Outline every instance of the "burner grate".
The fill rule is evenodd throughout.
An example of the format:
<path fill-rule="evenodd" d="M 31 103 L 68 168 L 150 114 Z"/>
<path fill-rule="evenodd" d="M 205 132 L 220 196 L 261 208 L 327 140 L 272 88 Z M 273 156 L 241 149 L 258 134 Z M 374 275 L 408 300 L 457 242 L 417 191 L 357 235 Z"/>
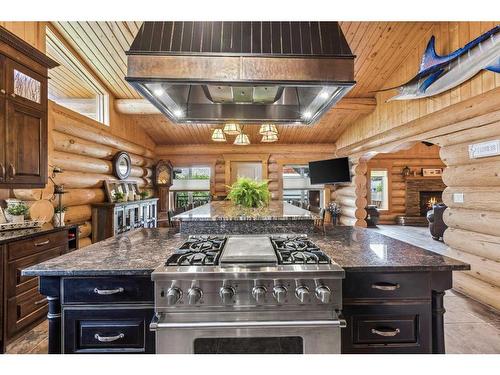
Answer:
<path fill-rule="evenodd" d="M 320 248 L 305 236 L 280 236 L 276 237 L 271 237 L 271 241 L 278 257 L 278 264 L 330 264 L 331 262 L 330 258 L 323 252 L 319 249 Z"/>
<path fill-rule="evenodd" d="M 182 244 L 180 248 L 172 255 L 167 259 L 166 264 L 168 266 L 181 266 L 204 265 L 210 266 L 218 264 L 220 256 L 226 242 L 226 238 L 222 236 L 190 236 L 186 242 Z"/>

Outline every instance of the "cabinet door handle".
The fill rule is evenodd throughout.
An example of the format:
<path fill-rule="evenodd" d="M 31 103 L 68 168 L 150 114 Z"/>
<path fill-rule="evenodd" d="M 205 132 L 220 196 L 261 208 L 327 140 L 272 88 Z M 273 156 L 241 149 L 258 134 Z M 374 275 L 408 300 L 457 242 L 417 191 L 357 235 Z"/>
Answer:
<path fill-rule="evenodd" d="M 111 342 L 124 338 L 125 335 L 122 333 L 117 334 L 119 335 L 111 336 L 102 336 L 97 333 L 93 336 L 100 342 Z"/>
<path fill-rule="evenodd" d="M 16 173 L 16 171 L 14 166 L 11 162 L 9 165 L 8 172 L 10 179 L 13 179 L 15 177 Z"/>
<path fill-rule="evenodd" d="M 0 93 L 2 94 L 6 94 L 6 93 L 5 89 L 0 89 Z"/>
<path fill-rule="evenodd" d="M 392 291 L 396 290 L 400 288 L 400 284 L 396 283 L 395 284 L 391 283 L 383 282 L 379 282 L 381 283 L 374 283 L 371 285 L 372 289 L 376 289 L 386 291 Z"/>
<path fill-rule="evenodd" d="M 400 333 L 400 329 L 398 328 L 394 329 L 372 329 L 370 333 L 385 337 L 393 337 L 399 334 Z"/>
<path fill-rule="evenodd" d="M 13 99 L 14 97 L 15 99 L 16 95 L 15 93 L 11 93 L 10 95 Z"/>
<path fill-rule="evenodd" d="M 49 238 L 48 240 L 36 243 L 35 244 L 36 247 L 42 246 L 46 245 L 50 243 L 50 242 Z"/>
<path fill-rule="evenodd" d="M 118 287 L 120 288 L 112 289 L 102 289 L 94 288 L 94 293 L 101 295 L 111 295 L 125 292 L 123 287 Z"/>
<path fill-rule="evenodd" d="M 5 171 L 6 173 L 4 165 L 1 162 L 0 164 L 0 180 L 2 181 L 4 180 L 6 176 L 5 175 Z"/>
<path fill-rule="evenodd" d="M 39 305 L 44 303 L 47 302 L 47 298 L 44 298 L 40 300 L 35 302 L 34 305 Z"/>

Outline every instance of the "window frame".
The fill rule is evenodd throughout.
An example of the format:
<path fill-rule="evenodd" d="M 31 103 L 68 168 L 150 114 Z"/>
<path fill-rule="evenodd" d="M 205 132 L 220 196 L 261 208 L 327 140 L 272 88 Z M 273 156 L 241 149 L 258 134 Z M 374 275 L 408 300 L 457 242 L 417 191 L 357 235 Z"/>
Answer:
<path fill-rule="evenodd" d="M 375 167 L 372 167 L 367 170 L 367 204 L 372 204 L 371 189 L 371 171 L 383 171 L 387 172 L 387 209 L 382 209 L 378 208 L 379 212 L 384 212 L 386 213 L 392 211 L 392 177 L 391 168 L 388 166 L 379 166 Z"/>

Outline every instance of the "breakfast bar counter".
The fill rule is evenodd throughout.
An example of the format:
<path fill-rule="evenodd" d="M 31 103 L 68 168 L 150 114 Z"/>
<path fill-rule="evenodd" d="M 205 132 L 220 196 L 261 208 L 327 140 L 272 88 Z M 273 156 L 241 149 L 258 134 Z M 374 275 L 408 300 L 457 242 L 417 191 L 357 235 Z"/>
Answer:
<path fill-rule="evenodd" d="M 282 201 L 272 201 L 266 206 L 255 208 L 248 208 L 236 205 L 229 201 L 215 201 L 174 216 L 173 219 L 180 222 L 180 229 L 181 233 L 199 234 L 207 233 L 222 234 L 246 234 L 269 233 L 284 233 L 288 232 L 303 233 L 311 233 L 314 229 L 314 221 L 319 217 L 312 212 Z"/>

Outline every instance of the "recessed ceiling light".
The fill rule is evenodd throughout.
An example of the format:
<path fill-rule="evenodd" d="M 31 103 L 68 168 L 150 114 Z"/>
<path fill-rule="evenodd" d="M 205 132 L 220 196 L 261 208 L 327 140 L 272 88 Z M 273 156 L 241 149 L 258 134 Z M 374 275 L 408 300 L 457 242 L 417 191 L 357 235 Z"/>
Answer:
<path fill-rule="evenodd" d="M 178 117 L 182 117 L 183 115 L 183 111 L 181 110 L 175 110 L 174 113 L 175 116 Z"/>
<path fill-rule="evenodd" d="M 303 113 L 303 118 L 308 119 L 311 117 L 311 112 L 307 111 Z"/>
<path fill-rule="evenodd" d="M 157 88 L 159 89 L 156 89 L 153 91 L 156 96 L 160 96 L 164 94 L 165 91 L 161 88 Z"/>

